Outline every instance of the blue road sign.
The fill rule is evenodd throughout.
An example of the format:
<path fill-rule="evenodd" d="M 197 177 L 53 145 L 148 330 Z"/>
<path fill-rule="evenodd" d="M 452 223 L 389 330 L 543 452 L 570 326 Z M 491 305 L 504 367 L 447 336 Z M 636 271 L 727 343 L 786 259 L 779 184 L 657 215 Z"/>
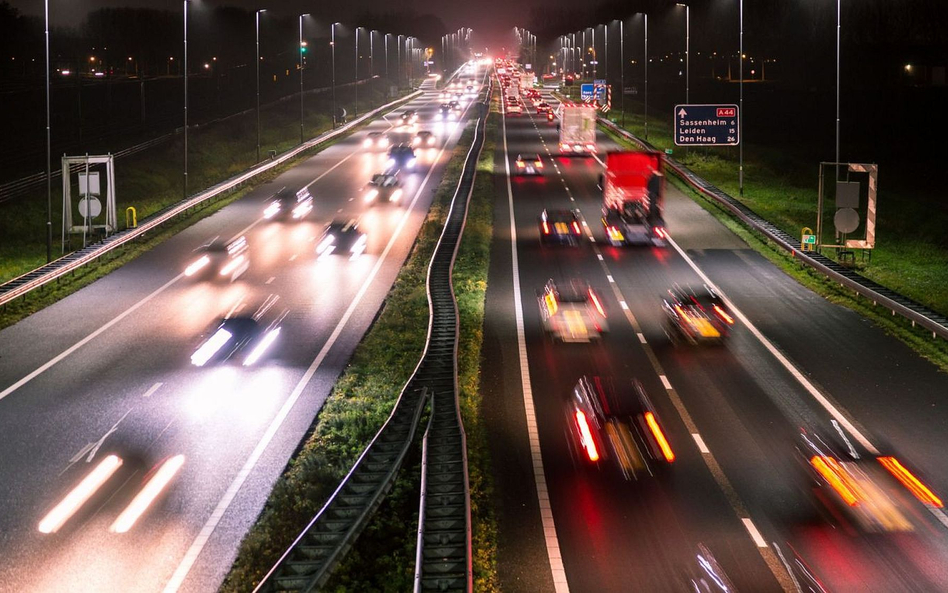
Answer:
<path fill-rule="evenodd" d="M 595 97 L 595 90 L 593 84 L 581 84 L 581 101 L 592 101 Z"/>
<path fill-rule="evenodd" d="M 675 144 L 679 146 L 731 146 L 739 144 L 738 109 L 737 105 L 676 105 L 674 115 L 674 134 Z"/>

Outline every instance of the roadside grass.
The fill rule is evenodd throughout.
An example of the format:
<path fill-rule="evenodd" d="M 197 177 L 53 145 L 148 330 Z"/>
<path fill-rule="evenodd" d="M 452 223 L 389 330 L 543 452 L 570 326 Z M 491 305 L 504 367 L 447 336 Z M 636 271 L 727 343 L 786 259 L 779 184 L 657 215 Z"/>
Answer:
<path fill-rule="evenodd" d="M 717 219 L 727 228 L 784 272 L 802 285 L 832 302 L 848 308 L 872 321 L 887 333 L 900 340 L 944 371 L 948 373 L 948 341 L 933 338 L 927 330 L 913 327 L 910 321 L 900 316 L 892 316 L 890 311 L 867 300 L 856 293 L 848 290 L 792 257 L 782 248 L 759 233 L 748 228 L 728 211 L 696 192 L 688 184 L 672 175 L 669 181 Z M 907 273 L 915 274 L 921 284 L 937 282 L 935 278 L 925 274 L 925 270 L 916 270 Z M 607 134 L 621 145 L 633 148 L 626 140 L 606 130 Z M 931 288 L 944 291 L 945 284 Z M 873 266 L 875 266 L 877 256 L 873 256 Z"/>
<path fill-rule="evenodd" d="M 473 132 L 469 127 L 456 147 L 412 251 L 397 278 L 376 321 L 363 338 L 316 419 L 307 438 L 277 482 L 262 513 L 243 540 L 233 566 L 220 591 L 225 592 L 251 591 L 328 499 L 350 467 L 387 418 L 403 385 L 408 381 L 422 353 L 428 325 L 428 309 L 425 285 L 428 265 L 437 243 Z M 326 591 L 406 591 L 412 589 L 420 480 L 420 447 L 413 448 L 392 489 L 355 544 L 322 590 Z"/>
<path fill-rule="evenodd" d="M 812 154 L 793 147 L 778 149 L 750 144 L 744 146 L 744 196 L 739 198 L 738 148 L 684 148 L 674 146 L 670 122 L 649 118 L 649 142 L 659 149 L 672 148 L 676 159 L 700 176 L 741 201 L 761 216 L 793 236 L 799 236 L 803 227 L 816 228 L 818 161 Z M 948 314 L 948 240 L 944 230 L 948 214 L 939 201 L 910 189 L 886 186 L 884 166 L 881 171 L 876 246 L 868 260 L 857 259 L 857 269 L 860 274 L 921 303 L 942 314 Z M 625 128 L 644 139 L 644 122 L 641 113 L 631 113 L 627 108 Z M 612 110 L 608 119 L 621 124 L 621 112 Z M 837 259 L 836 249 L 823 249 L 823 255 Z M 832 227 L 831 212 L 824 215 L 825 225 Z"/>
<path fill-rule="evenodd" d="M 183 198 L 183 137 L 176 138 L 116 162 L 116 203 L 119 229 L 126 228 L 125 209 L 134 206 L 139 221 Z M 189 132 L 189 194 L 194 194 L 251 167 L 256 162 L 256 115 L 249 113 L 204 126 L 194 126 Z M 46 193 L 44 189 L 0 204 L 0 284 L 46 264 Z M 261 160 L 267 160 L 271 149 L 278 154 L 299 144 L 299 119 L 298 102 L 286 101 L 261 110 Z M 331 128 L 330 99 L 322 94 L 307 100 L 304 122 L 307 137 L 313 137 Z M 61 246 L 62 218 L 62 180 L 54 180 L 52 187 L 52 209 L 53 255 L 55 259 L 81 245 L 81 238 L 74 238 L 64 251 Z M 387 101 L 380 85 L 365 85 L 360 90 L 360 110 L 364 112 Z M 337 103 L 351 110 L 354 90 L 347 88 L 337 93 Z"/>

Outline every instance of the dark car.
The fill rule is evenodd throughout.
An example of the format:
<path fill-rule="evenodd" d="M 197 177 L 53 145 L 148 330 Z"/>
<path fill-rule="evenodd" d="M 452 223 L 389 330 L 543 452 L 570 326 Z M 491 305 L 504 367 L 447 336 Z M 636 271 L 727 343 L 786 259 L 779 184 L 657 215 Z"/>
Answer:
<path fill-rule="evenodd" d="M 222 280 L 233 282 L 249 268 L 249 247 L 245 237 L 241 236 L 228 242 L 224 242 L 216 239 L 196 250 L 198 255 L 185 267 L 184 275 L 193 279 Z"/>
<path fill-rule="evenodd" d="M 690 344 L 709 343 L 723 343 L 728 337 L 736 319 L 721 297 L 711 288 L 706 286 L 696 289 L 677 286 L 668 291 L 668 295 L 663 301 L 662 307 L 665 317 L 665 332 L 673 343 L 683 341 Z"/>
<path fill-rule="evenodd" d="M 363 147 L 367 148 L 382 149 L 386 149 L 390 146 L 390 141 L 386 133 L 380 132 L 369 132 L 363 141 Z"/>
<path fill-rule="evenodd" d="M 284 186 L 268 202 L 263 214 L 264 218 L 270 220 L 301 220 L 313 210 L 313 198 L 307 187 L 294 191 Z"/>
<path fill-rule="evenodd" d="M 201 367 L 211 363 L 221 363 L 233 359 L 240 359 L 242 366 L 251 366 L 258 362 L 273 345 L 279 336 L 281 325 L 287 314 L 287 310 L 278 308 L 279 296 L 271 295 L 251 313 L 225 317 L 214 325 L 201 342 L 190 358 L 193 365 Z"/>
<path fill-rule="evenodd" d="M 552 210 L 544 209 L 538 219 L 541 244 L 556 243 L 577 246 L 582 235 L 581 223 L 575 210 L 558 209 Z"/>
<path fill-rule="evenodd" d="M 367 203 L 372 203 L 379 201 L 398 202 L 402 196 L 402 191 L 401 184 L 398 178 L 398 170 L 393 170 L 387 172 L 374 175 L 363 189 L 363 201 Z"/>
<path fill-rule="evenodd" d="M 636 479 L 647 474 L 652 475 L 675 460 L 675 455 L 668 440 L 657 412 L 639 381 L 633 378 L 628 388 L 616 389 L 611 378 L 595 376 L 584 376 L 575 384 L 568 401 L 567 412 L 575 443 L 587 461 L 594 463 L 609 459 L 626 479 Z"/>
<path fill-rule="evenodd" d="M 407 110 L 401 114 L 401 123 L 404 125 L 410 125 L 416 123 L 418 120 L 418 113 L 414 110 Z"/>
<path fill-rule="evenodd" d="M 535 153 L 531 153 L 527 154 L 519 154 L 515 162 L 516 167 L 515 172 L 516 175 L 542 175 L 542 171 L 544 166 L 542 161 L 539 155 Z"/>
<path fill-rule="evenodd" d="M 438 118 L 442 120 L 451 120 L 456 119 L 457 115 L 449 103 L 443 103 L 439 109 Z"/>
<path fill-rule="evenodd" d="M 316 253 L 320 259 L 333 255 L 348 255 L 350 260 L 355 260 L 365 251 L 367 243 L 367 235 L 360 230 L 355 220 L 348 221 L 332 221 L 325 229 L 317 244 Z"/>
<path fill-rule="evenodd" d="M 601 338 L 609 329 L 606 312 L 597 293 L 584 280 L 574 279 L 561 288 L 550 278 L 542 290 L 537 292 L 538 305 L 543 329 L 555 340 L 567 343 L 582 343 Z"/>
<path fill-rule="evenodd" d="M 423 130 L 418 132 L 412 139 L 412 146 L 419 148 L 426 148 L 435 147 L 437 139 L 431 131 Z"/>
<path fill-rule="evenodd" d="M 417 162 L 415 151 L 412 147 L 406 144 L 400 144 L 392 147 L 389 151 L 387 166 L 390 169 L 402 169 L 413 170 Z"/>

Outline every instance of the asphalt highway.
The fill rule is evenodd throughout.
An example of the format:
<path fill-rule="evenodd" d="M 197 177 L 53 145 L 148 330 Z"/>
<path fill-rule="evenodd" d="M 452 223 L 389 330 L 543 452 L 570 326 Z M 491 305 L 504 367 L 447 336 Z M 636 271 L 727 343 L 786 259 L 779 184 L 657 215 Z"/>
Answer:
<path fill-rule="evenodd" d="M 218 587 L 233 561 L 239 542 L 263 506 L 273 484 L 301 440 L 362 335 L 370 325 L 412 245 L 464 124 L 434 120 L 441 102 L 430 78 L 422 85 L 423 95 L 284 173 L 106 277 L 0 333 L 0 498 L 7 507 L 0 520 L 0 591 L 213 591 Z M 245 368 L 232 361 L 196 368 L 189 358 L 225 314 L 248 314 L 272 295 L 278 298 L 272 310 L 285 313 L 280 335 L 258 364 Z M 433 131 L 437 146 L 419 150 L 417 170 L 401 172 L 404 194 L 400 203 L 366 204 L 359 192 L 372 175 L 385 168 L 386 152 L 361 146 L 368 131 L 388 132 L 394 141 L 409 141 L 417 130 Z M 182 274 L 200 247 L 215 238 L 229 239 L 244 235 L 249 245 L 250 268 L 233 283 L 198 280 Z M 353 261 L 342 255 L 316 258 L 316 241 L 328 221 L 352 219 L 369 235 L 366 253 Z M 302 221 L 273 222 L 261 216 L 271 196 L 285 186 L 295 191 L 306 186 L 314 197 L 314 210 Z M 132 525 L 120 522 L 146 491 L 157 495 Z M 415 108 L 421 117 L 415 126 L 400 127 L 399 114 Z M 76 512 L 49 519 L 70 499 Z"/>
<path fill-rule="evenodd" d="M 911 467 L 936 494 L 948 494 L 948 474 L 941 459 L 945 444 L 947 377 L 900 343 L 852 312 L 828 302 L 798 285 L 668 183 L 665 218 L 674 244 L 667 247 L 610 247 L 600 224 L 601 194 L 596 186 L 605 152 L 619 148 L 604 135 L 599 136 L 599 157 L 559 157 L 556 125 L 530 112 L 505 118 L 505 145 L 497 143 L 495 233 L 487 302 L 485 402 L 492 409 L 491 438 L 497 469 L 501 524 L 516 524 L 516 533 L 503 533 L 499 570 L 506 591 L 688 591 L 688 578 L 702 573 L 699 560 L 710 552 L 739 591 L 809 590 L 808 578 L 821 582 L 827 591 L 948 591 L 948 522 L 943 511 L 920 504 L 904 490 L 891 495 L 911 526 L 911 531 L 867 532 L 811 478 L 799 449 L 801 431 L 850 443 L 872 464 L 871 449 L 894 455 Z M 627 481 L 611 463 L 590 464 L 576 449 L 565 401 L 581 375 L 610 377 L 618 387 L 640 380 L 660 416 L 677 459 L 649 476 Z M 675 346 L 665 337 L 660 299 L 672 285 L 695 286 L 711 281 L 742 314 L 729 341 L 723 346 Z M 587 281 L 602 298 L 610 328 L 599 343 L 575 344 L 554 343 L 542 330 L 536 292 L 550 278 L 561 284 L 575 278 Z M 543 208 L 578 209 L 587 225 L 579 247 L 539 245 L 538 215 Z M 539 153 L 546 165 L 540 178 L 508 177 L 518 153 Z M 517 305 L 522 319 L 522 335 L 518 339 Z"/>

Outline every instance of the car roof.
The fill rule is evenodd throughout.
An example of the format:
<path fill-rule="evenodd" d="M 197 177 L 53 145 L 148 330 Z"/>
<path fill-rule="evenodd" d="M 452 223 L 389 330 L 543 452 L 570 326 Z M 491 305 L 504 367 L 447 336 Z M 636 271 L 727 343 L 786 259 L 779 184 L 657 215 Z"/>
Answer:
<path fill-rule="evenodd" d="M 518 160 L 540 160 L 539 154 L 535 153 L 522 153 L 518 155 Z"/>
<path fill-rule="evenodd" d="M 578 219 L 574 211 L 566 209 L 547 209 L 540 215 L 549 221 L 564 221 L 571 222 Z"/>

